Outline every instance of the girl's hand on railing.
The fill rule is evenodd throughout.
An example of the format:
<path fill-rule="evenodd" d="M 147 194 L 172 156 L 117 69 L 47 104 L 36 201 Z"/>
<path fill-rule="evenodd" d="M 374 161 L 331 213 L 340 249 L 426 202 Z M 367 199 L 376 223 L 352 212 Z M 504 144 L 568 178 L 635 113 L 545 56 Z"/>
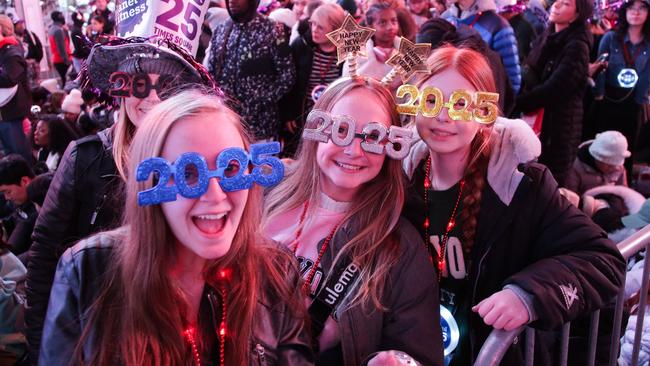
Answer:
<path fill-rule="evenodd" d="M 488 325 L 492 325 L 496 329 L 502 329 L 509 331 L 517 328 L 529 322 L 529 315 L 525 306 L 516 294 L 512 290 L 504 289 L 483 300 L 476 306 L 472 307 L 472 311 L 476 312 L 482 317 L 484 322 Z"/>

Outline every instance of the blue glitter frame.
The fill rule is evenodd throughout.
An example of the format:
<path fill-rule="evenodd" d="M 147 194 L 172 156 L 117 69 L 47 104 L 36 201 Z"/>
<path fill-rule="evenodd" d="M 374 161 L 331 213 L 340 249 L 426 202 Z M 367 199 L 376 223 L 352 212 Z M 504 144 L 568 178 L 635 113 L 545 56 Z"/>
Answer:
<path fill-rule="evenodd" d="M 175 162 L 171 163 L 161 157 L 154 157 L 143 160 L 137 167 L 136 176 L 136 181 L 146 181 L 154 172 L 156 181 L 154 186 L 138 193 L 138 205 L 143 206 L 153 205 L 176 200 L 178 195 L 192 199 L 198 198 L 207 191 L 210 179 L 217 178 L 221 189 L 226 192 L 251 189 L 253 182 L 265 187 L 276 185 L 284 178 L 284 166 L 280 160 L 273 155 L 278 154 L 281 150 L 279 142 L 270 142 L 250 145 L 250 154 L 242 148 L 234 147 L 224 149 L 216 158 L 216 170 L 209 170 L 205 157 L 195 152 L 187 152 L 178 157 Z M 184 172 L 188 166 L 195 166 L 197 173 L 196 183 L 189 185 Z M 227 170 L 231 161 L 236 161 L 240 168 L 232 177 L 227 174 Z M 246 174 L 250 163 L 253 167 L 250 174 Z M 270 172 L 265 174 L 264 166 L 270 167 Z M 172 177 L 174 178 L 174 184 L 168 184 Z"/>

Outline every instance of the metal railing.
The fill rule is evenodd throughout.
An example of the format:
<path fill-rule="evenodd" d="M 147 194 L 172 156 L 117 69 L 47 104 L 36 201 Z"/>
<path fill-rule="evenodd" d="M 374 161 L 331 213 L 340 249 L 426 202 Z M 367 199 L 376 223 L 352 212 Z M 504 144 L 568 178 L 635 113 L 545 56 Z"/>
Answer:
<path fill-rule="evenodd" d="M 474 364 L 476 366 L 491 366 L 499 364 L 506 352 L 521 333 L 526 330 L 525 365 L 533 365 L 535 336 L 534 329 L 523 326 L 511 331 L 493 330 L 484 343 Z M 637 366 L 640 350 L 646 303 L 647 303 L 648 283 L 650 276 L 650 258 L 646 257 L 644 262 L 639 304 L 632 355 L 632 366 Z M 610 356 L 609 365 L 613 366 L 617 365 L 621 329 L 625 299 L 625 279 L 617 296 L 611 340 Z M 650 253 L 650 224 L 617 245 L 623 257 L 627 260 L 642 250 L 646 250 L 646 253 Z M 596 355 L 600 310 L 596 310 L 591 316 L 589 329 L 588 365 L 594 365 Z M 570 327 L 570 322 L 563 325 L 559 361 L 560 366 L 567 365 Z"/>

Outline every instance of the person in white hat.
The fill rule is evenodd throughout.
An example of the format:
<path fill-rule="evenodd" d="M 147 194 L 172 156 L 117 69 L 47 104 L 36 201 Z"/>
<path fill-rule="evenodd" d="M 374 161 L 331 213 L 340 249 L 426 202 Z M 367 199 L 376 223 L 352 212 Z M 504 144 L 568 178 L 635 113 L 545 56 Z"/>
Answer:
<path fill-rule="evenodd" d="M 76 89 L 72 89 L 68 95 L 64 99 L 61 107 L 63 114 L 63 118 L 68 122 L 72 124 L 76 123 L 78 117 L 81 113 L 84 102 L 82 95 L 80 90 Z"/>
<path fill-rule="evenodd" d="M 581 144 L 578 151 L 577 156 L 565 182 L 565 187 L 581 195 L 586 191 L 594 187 L 605 185 L 620 185 L 627 186 L 627 176 L 623 165 L 625 161 L 631 154 L 628 150 L 628 142 L 624 135 L 617 131 L 606 131 L 596 135 L 596 139 L 586 141 Z"/>

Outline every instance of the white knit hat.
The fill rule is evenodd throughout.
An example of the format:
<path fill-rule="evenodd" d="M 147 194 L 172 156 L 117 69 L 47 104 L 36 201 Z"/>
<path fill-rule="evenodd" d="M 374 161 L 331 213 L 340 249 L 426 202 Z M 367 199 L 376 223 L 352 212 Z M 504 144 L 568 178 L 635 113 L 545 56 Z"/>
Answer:
<path fill-rule="evenodd" d="M 77 89 L 72 89 L 68 95 L 63 100 L 61 109 L 64 112 L 76 114 L 81 114 L 81 107 L 84 103 L 82 96 L 81 91 Z"/>
<path fill-rule="evenodd" d="M 46 79 L 41 82 L 40 85 L 42 87 L 49 91 L 50 93 L 54 93 L 56 91 L 60 90 L 58 86 L 58 82 L 56 78 L 52 78 L 50 79 Z"/>
<path fill-rule="evenodd" d="M 630 157 L 631 153 L 627 150 L 628 146 L 628 143 L 624 135 L 617 131 L 606 131 L 596 135 L 596 137 L 591 144 L 588 149 L 591 155 L 597 160 L 604 163 L 612 165 L 622 165 L 627 157 Z"/>

